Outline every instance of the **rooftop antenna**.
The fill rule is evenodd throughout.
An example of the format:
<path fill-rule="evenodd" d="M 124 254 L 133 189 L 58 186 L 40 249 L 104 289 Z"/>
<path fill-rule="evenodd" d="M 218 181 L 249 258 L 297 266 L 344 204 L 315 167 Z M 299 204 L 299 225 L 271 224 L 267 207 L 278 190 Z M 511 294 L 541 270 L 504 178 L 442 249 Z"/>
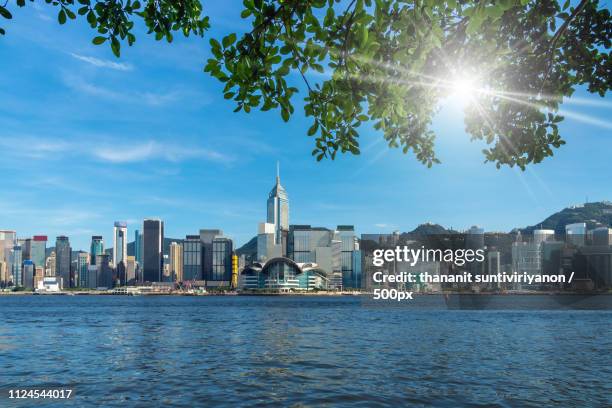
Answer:
<path fill-rule="evenodd" d="M 277 164 L 276 168 L 277 166 L 276 177 L 277 183 L 281 182 L 280 181 L 280 169 L 279 162 L 277 159 Z"/>

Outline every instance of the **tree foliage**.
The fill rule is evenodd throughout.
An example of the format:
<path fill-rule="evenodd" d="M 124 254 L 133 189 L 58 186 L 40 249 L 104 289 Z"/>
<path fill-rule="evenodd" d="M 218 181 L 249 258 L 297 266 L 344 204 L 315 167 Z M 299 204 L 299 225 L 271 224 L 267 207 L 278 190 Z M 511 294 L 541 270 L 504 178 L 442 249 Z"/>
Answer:
<path fill-rule="evenodd" d="M 212 55 L 204 69 L 222 83 L 224 96 L 235 103 L 237 111 L 277 109 L 285 122 L 291 118 L 299 88 L 296 77 L 304 83 L 304 113 L 313 121 L 306 133 L 314 139 L 313 155 L 319 160 L 326 157 L 334 159 L 338 153 L 360 154 L 359 131 L 364 123 L 370 123 L 383 134 L 389 146 L 413 152 L 418 160 L 429 166 L 438 162 L 434 149 L 435 134 L 431 129 L 432 118 L 453 86 L 453 77 L 471 77 L 477 85 L 465 113 L 465 126 L 472 139 L 484 140 L 488 147 L 483 151 L 486 161 L 523 168 L 528 164 L 540 162 L 564 143 L 557 126 L 564 118 L 558 113 L 564 97 L 570 97 L 577 86 L 584 86 L 591 92 L 604 96 L 610 87 L 611 64 L 609 52 L 612 30 L 611 12 L 596 0 L 563 3 L 553 0 L 245 0 L 239 17 L 250 22 L 250 30 L 242 33 L 230 33 L 219 39 L 210 39 Z M 149 0 L 142 6 L 138 1 L 122 0 L 91 1 L 87 0 L 44 0 L 59 8 L 58 19 L 61 24 L 81 14 L 98 33 L 93 44 L 109 43 L 115 55 L 119 55 L 121 42 L 134 43 L 133 18 L 140 17 L 156 38 L 172 41 L 173 31 L 202 36 L 210 26 L 198 0 Z M 0 6 L 0 15 L 10 18 L 8 8 Z M 20 7 L 26 0 L 17 0 Z"/>

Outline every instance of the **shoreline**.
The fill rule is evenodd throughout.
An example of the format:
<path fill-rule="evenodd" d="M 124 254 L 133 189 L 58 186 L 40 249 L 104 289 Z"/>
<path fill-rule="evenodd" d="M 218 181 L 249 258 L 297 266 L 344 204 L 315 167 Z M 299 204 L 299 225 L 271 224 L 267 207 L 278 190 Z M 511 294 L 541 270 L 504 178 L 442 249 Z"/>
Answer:
<path fill-rule="evenodd" d="M 369 296 L 373 296 L 373 293 L 367 292 L 306 292 L 283 293 L 265 292 L 260 293 L 246 292 L 206 293 L 185 293 L 173 292 L 169 293 L 159 292 L 146 292 L 134 294 L 128 293 L 117 293 L 101 291 L 71 291 L 49 292 L 33 292 L 29 291 L 7 292 L 2 291 L 0 296 L 110 296 L 195 296 L 199 297 L 216 296 L 269 296 L 320 297 Z M 612 295 L 612 291 L 600 292 L 541 291 L 541 292 L 534 291 L 498 292 L 457 292 L 448 291 L 444 292 L 433 292 L 415 293 L 414 296 L 454 296 L 458 295 L 473 296 L 541 296 L 545 295 L 550 296 L 557 296 L 561 295 L 574 296 L 597 295 Z"/>

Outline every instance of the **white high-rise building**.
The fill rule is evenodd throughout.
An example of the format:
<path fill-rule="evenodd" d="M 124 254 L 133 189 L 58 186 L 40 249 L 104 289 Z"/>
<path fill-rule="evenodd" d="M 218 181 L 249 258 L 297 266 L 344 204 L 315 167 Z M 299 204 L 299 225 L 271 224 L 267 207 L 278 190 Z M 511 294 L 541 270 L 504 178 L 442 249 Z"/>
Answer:
<path fill-rule="evenodd" d="M 534 243 L 539 245 L 543 242 L 550 241 L 554 241 L 555 235 L 555 231 L 550 229 L 537 229 L 533 231 Z"/>
<path fill-rule="evenodd" d="M 125 267 L 127 264 L 127 223 L 118 221 L 114 223 L 113 234 L 113 264 L 116 268 L 122 261 Z"/>
<path fill-rule="evenodd" d="M 586 233 L 587 233 L 586 227 L 586 223 L 572 223 L 574 224 L 569 224 L 565 226 L 566 234 L 566 242 L 578 246 L 584 246 L 585 242 Z"/>
<path fill-rule="evenodd" d="M 277 173 L 275 186 L 273 188 L 270 192 L 267 202 L 267 223 L 274 224 L 275 234 L 275 244 L 280 245 L 282 241 L 282 232 L 283 230 L 287 231 L 289 227 L 289 203 L 288 196 L 284 188 L 280 183 L 280 173 L 278 163 L 277 164 Z"/>

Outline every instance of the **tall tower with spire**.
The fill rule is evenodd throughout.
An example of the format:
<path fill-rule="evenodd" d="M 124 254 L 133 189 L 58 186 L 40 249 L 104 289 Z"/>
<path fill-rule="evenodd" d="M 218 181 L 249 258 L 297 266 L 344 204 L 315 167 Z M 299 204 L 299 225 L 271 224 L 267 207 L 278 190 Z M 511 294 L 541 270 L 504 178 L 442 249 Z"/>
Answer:
<path fill-rule="evenodd" d="M 289 203 L 288 196 L 284 188 L 280 182 L 280 174 L 279 163 L 277 162 L 276 182 L 269 194 L 269 197 L 267 201 L 267 223 L 274 224 L 275 236 L 275 244 L 281 244 L 282 234 L 282 230 L 288 230 L 289 226 Z"/>

